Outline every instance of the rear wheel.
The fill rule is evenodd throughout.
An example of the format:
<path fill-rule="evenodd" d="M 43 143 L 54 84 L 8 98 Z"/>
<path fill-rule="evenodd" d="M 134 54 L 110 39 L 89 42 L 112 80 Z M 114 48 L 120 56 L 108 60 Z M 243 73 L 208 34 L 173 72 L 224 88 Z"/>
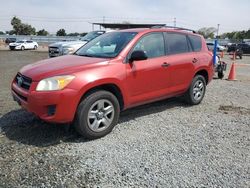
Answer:
<path fill-rule="evenodd" d="M 112 93 L 105 91 L 97 91 L 89 95 L 79 104 L 74 125 L 78 133 L 84 137 L 88 139 L 94 139 L 102 137 L 106 135 L 112 131 L 113 127 L 117 124 L 119 117 L 120 112 L 120 108 L 119 103 L 117 99 Z"/>
<path fill-rule="evenodd" d="M 203 99 L 205 94 L 206 88 L 206 83 L 205 78 L 201 75 L 196 75 L 193 79 L 191 84 L 189 88 L 184 97 L 185 97 L 185 100 L 188 104 L 195 105 L 199 104 Z"/>

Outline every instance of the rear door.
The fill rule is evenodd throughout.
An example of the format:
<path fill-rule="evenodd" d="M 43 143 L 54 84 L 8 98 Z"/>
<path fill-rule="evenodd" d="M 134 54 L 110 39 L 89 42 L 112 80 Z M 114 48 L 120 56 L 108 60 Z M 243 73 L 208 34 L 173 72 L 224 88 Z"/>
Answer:
<path fill-rule="evenodd" d="M 166 39 L 167 59 L 168 60 L 166 60 L 169 65 L 168 69 L 170 78 L 169 83 L 169 91 L 173 94 L 181 92 L 186 90 L 189 86 L 192 80 L 195 69 L 195 64 L 199 63 L 199 61 L 200 57 L 199 57 L 198 53 L 193 52 L 193 50 L 189 40 L 186 34 L 179 33 L 175 32 L 165 32 Z"/>
<path fill-rule="evenodd" d="M 33 41 L 26 41 L 27 49 L 33 49 L 34 47 Z"/>

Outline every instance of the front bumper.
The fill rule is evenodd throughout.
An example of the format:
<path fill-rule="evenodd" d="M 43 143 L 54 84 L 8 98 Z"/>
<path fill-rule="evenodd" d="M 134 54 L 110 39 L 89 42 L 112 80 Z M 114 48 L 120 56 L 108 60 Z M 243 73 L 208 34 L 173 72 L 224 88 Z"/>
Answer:
<path fill-rule="evenodd" d="M 28 111 L 33 113 L 41 119 L 49 122 L 60 123 L 68 123 L 73 121 L 75 113 L 78 103 L 77 91 L 72 89 L 65 88 L 64 90 L 56 91 L 37 92 L 35 89 L 38 83 L 32 82 L 30 90 L 26 90 L 18 86 L 14 80 L 12 86 L 12 94 L 15 101 L 17 101 L 20 106 Z"/>
<path fill-rule="evenodd" d="M 9 46 L 9 49 L 12 50 L 20 50 L 21 49 L 21 45 L 17 46 Z"/>
<path fill-rule="evenodd" d="M 55 57 L 61 56 L 62 54 L 61 50 L 59 49 L 61 48 L 55 47 L 50 47 L 49 45 L 48 52 L 49 52 L 49 56 L 50 58 Z"/>

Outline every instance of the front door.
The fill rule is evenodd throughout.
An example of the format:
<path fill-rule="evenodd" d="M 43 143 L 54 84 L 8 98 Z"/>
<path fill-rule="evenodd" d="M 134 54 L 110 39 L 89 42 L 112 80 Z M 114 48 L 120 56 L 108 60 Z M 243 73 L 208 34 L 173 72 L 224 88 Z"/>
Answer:
<path fill-rule="evenodd" d="M 126 64 L 127 78 L 127 89 L 129 97 L 129 101 L 130 105 L 133 105 L 143 103 L 165 95 L 168 93 L 169 73 L 168 69 L 168 65 L 166 61 L 165 50 L 164 37 L 162 32 L 155 32 L 146 35 L 139 39 L 139 40 L 133 49 L 130 54 L 134 51 L 141 50 L 145 52 L 147 59 L 139 61 L 134 61 Z"/>

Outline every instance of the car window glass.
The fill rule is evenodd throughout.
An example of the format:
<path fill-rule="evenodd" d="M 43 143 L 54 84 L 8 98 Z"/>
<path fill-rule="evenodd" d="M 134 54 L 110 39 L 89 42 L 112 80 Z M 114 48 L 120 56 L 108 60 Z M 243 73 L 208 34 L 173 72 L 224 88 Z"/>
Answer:
<path fill-rule="evenodd" d="M 191 46 L 192 44 L 193 49 L 195 52 L 199 52 L 200 51 L 202 46 L 201 39 L 199 36 L 189 35 L 189 38 L 191 42 Z"/>
<path fill-rule="evenodd" d="M 104 34 L 94 39 L 82 47 L 75 53 L 76 55 L 94 57 L 112 58 L 117 56 L 125 47 L 134 37 L 137 33 L 135 32 L 109 32 L 111 33 Z"/>
<path fill-rule="evenodd" d="M 168 54 L 171 55 L 169 54 L 174 54 L 185 53 L 190 51 L 188 45 L 186 35 L 177 33 L 167 33 L 166 37 L 166 41 L 168 49 Z"/>
<path fill-rule="evenodd" d="M 27 43 L 32 43 L 34 41 L 27 41 Z"/>
<path fill-rule="evenodd" d="M 161 33 L 154 33 L 147 35 L 140 39 L 138 43 L 135 46 L 132 51 L 137 51 L 139 50 L 144 51 L 148 58 L 151 58 L 163 56 L 165 55 L 164 40 L 163 34 Z"/>

